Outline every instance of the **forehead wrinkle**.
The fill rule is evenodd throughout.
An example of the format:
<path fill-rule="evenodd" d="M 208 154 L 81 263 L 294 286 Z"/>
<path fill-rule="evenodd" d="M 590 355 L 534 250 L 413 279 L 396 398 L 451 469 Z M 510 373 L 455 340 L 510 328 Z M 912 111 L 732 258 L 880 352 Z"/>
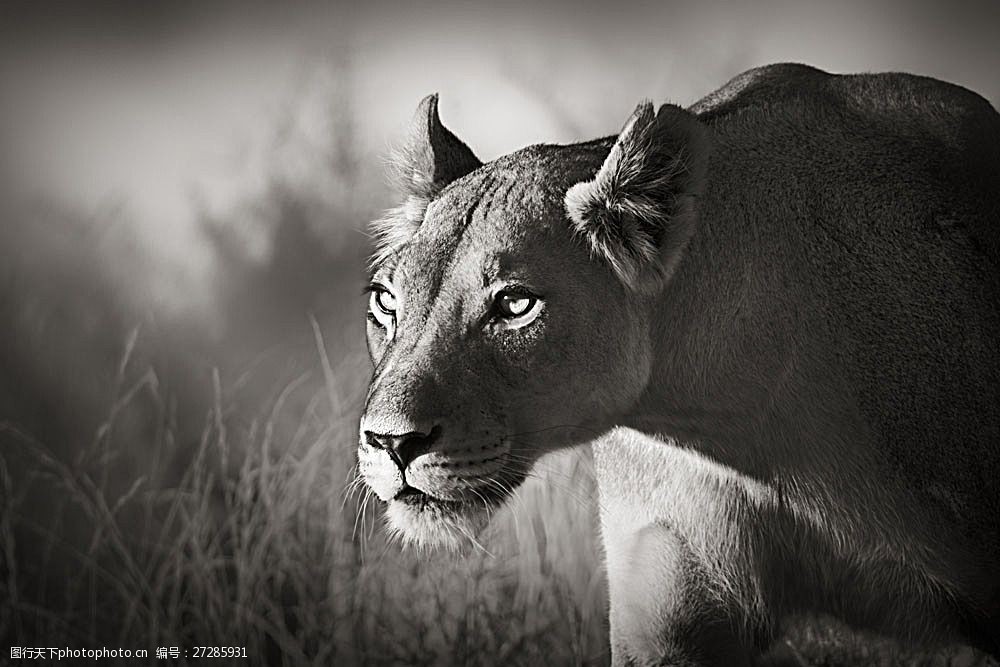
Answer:
<path fill-rule="evenodd" d="M 484 199 L 477 220 L 480 224 L 478 231 L 487 241 L 481 249 L 484 253 L 478 268 L 477 279 L 481 287 L 487 287 L 504 272 L 503 267 L 509 255 L 502 238 L 505 234 L 505 226 L 513 217 L 507 213 L 509 205 L 521 192 L 516 174 L 505 172 L 508 177 L 503 179 L 502 184 L 492 190 L 488 199 Z M 495 220 L 491 220 L 493 211 L 496 206 L 500 208 L 499 214 L 505 219 L 499 225 Z M 452 263 L 453 267 L 458 263 L 458 257 L 463 256 L 456 248 L 456 255 Z M 497 236 L 495 244 L 489 244 L 489 238 Z M 455 275 L 453 269 L 450 275 Z M 469 244 L 474 249 L 475 245 Z"/>
<path fill-rule="evenodd" d="M 479 188 L 477 198 L 465 216 L 462 232 L 465 233 L 474 221 L 475 213 L 480 209 L 482 202 L 487 201 L 481 217 L 485 219 L 492 202 L 496 195 L 495 186 L 497 179 L 493 174 L 485 174 L 483 178 L 482 182 Z M 489 194 L 489 199 L 486 198 Z"/>
<path fill-rule="evenodd" d="M 433 296 L 429 299 L 426 312 L 431 315 L 442 296 L 442 286 L 454 283 L 459 272 L 464 268 L 462 261 L 469 258 L 468 248 L 475 249 L 475 242 L 468 240 L 474 236 L 476 227 L 481 230 L 488 227 L 491 211 L 498 201 L 502 205 L 506 194 L 517 182 L 506 179 L 498 186 L 499 179 L 488 173 L 484 177 L 476 198 L 463 217 L 462 228 L 450 248 L 450 256 L 437 276 L 437 282 L 434 286 Z M 447 313 L 441 313 L 439 317 L 447 319 Z"/>
<path fill-rule="evenodd" d="M 417 312 L 410 312 L 422 318 L 424 328 L 442 297 L 442 287 L 454 283 L 465 259 L 470 260 L 467 249 L 476 247 L 469 239 L 478 232 L 488 232 L 494 208 L 505 208 L 518 184 L 517 174 L 505 169 L 497 172 L 483 173 L 477 181 L 462 187 L 460 182 L 451 187 L 437 200 L 434 213 L 446 214 L 434 222 L 436 230 L 425 226 L 422 240 L 411 242 L 408 253 L 414 261 L 399 261 L 396 268 L 401 282 L 409 283 L 412 289 L 423 291 L 425 297 Z M 445 213 L 448 208 L 457 208 L 463 198 L 467 202 L 464 213 L 459 215 Z M 427 261 L 434 256 L 438 257 L 437 261 Z"/>
<path fill-rule="evenodd" d="M 474 218 L 471 212 L 467 219 L 466 231 L 478 221 L 481 233 L 489 233 L 492 214 L 495 205 L 499 203 L 501 208 L 505 208 L 509 194 L 514 188 L 517 180 L 505 178 L 500 186 L 490 188 L 488 193 L 484 193 L 481 205 L 478 210 L 478 215 Z M 450 262 L 449 269 L 453 269 L 454 265 L 459 261 L 460 255 L 458 251 L 462 244 L 459 244 Z M 491 177 L 489 185 L 494 186 L 499 179 Z"/>
<path fill-rule="evenodd" d="M 505 205 L 507 196 L 513 187 L 515 181 L 511 179 L 505 179 L 504 184 L 506 188 L 494 188 L 491 193 L 491 196 L 484 209 L 481 218 L 482 222 L 485 224 L 488 220 L 494 204 L 499 197 L 504 205 Z"/>
<path fill-rule="evenodd" d="M 449 226 L 442 225 L 435 239 L 429 239 L 437 246 L 447 251 L 453 256 L 455 250 L 460 245 L 465 233 L 472 224 L 487 195 L 492 195 L 493 185 L 496 179 L 490 174 L 484 174 L 471 196 L 471 200 L 462 216 L 453 216 L 458 222 L 452 222 Z"/>
<path fill-rule="evenodd" d="M 488 177 L 481 183 L 464 214 L 459 219 L 459 224 L 443 225 L 438 234 L 433 234 L 424 241 L 430 243 L 435 253 L 440 253 L 442 260 L 438 265 L 440 269 L 420 273 L 427 297 L 422 310 L 425 321 L 433 311 L 441 296 L 441 287 L 454 272 L 454 268 L 459 256 L 458 249 L 461 245 L 466 232 L 470 227 L 490 190 L 493 179 Z M 413 250 L 420 251 L 419 244 L 415 244 Z M 419 265 L 427 267 L 429 263 L 425 262 Z"/>
<path fill-rule="evenodd" d="M 399 268 L 403 276 L 414 283 L 421 276 L 421 272 L 410 276 L 406 270 L 409 262 L 403 261 L 403 255 L 424 252 L 423 259 L 427 259 L 429 254 L 451 255 L 449 251 L 456 247 L 468 222 L 469 217 L 479 204 L 481 193 L 474 197 L 466 212 L 461 217 L 449 215 L 447 211 L 441 212 L 443 203 L 447 209 L 449 187 L 440 197 L 430 202 L 427 207 L 427 216 L 410 240 L 397 250 L 397 262 L 394 269 Z M 425 261 L 417 264 L 421 267 L 433 267 L 434 263 Z M 431 278 L 434 272 L 422 272 L 425 278 Z M 427 222 L 433 213 L 436 219 L 434 222 Z M 457 218 L 461 222 L 457 223 L 453 221 Z M 438 266 L 444 266 L 442 261 Z"/>
<path fill-rule="evenodd" d="M 473 225 L 477 217 L 485 222 L 489 210 L 497 194 L 494 186 L 496 179 L 491 175 L 486 174 L 475 198 L 462 219 L 462 225 L 459 232 L 454 238 L 450 251 L 450 255 L 441 273 L 441 282 L 453 273 L 454 267 L 459 259 L 458 250 L 461 246 L 466 234 Z"/>

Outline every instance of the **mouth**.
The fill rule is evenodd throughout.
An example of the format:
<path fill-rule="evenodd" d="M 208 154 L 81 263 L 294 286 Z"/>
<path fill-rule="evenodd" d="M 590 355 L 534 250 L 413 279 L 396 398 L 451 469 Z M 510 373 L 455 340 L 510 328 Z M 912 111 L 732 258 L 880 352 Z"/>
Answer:
<path fill-rule="evenodd" d="M 486 528 L 493 513 L 500 508 L 511 494 L 511 490 L 493 486 L 464 489 L 460 498 L 441 498 L 407 484 L 387 505 L 385 516 L 390 532 L 401 538 L 405 544 L 423 548 L 445 548 L 454 551 L 462 551 L 470 545 L 476 543 L 476 536 Z"/>
<path fill-rule="evenodd" d="M 466 489 L 462 498 L 444 498 L 436 496 L 410 485 L 406 484 L 390 502 L 395 503 L 400 503 L 418 510 L 429 508 L 458 510 L 463 507 L 468 506 L 473 509 L 493 508 L 503 503 L 510 494 L 498 488 L 489 487 L 472 490 Z"/>
<path fill-rule="evenodd" d="M 421 511 L 430 508 L 442 509 L 461 506 L 464 501 L 439 498 L 410 485 L 406 485 L 389 503 L 399 503 L 412 509 L 417 511 Z"/>

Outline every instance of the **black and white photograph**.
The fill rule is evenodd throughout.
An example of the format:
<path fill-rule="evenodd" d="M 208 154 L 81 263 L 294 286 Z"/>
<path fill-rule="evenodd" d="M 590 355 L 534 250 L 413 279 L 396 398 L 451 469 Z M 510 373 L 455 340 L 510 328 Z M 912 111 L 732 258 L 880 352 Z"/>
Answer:
<path fill-rule="evenodd" d="M 303 667 L 1000 667 L 1000 1 L 727 0 L 349 1 L 14 2 L 0 3 L 0 665 L 226 665 Z"/>

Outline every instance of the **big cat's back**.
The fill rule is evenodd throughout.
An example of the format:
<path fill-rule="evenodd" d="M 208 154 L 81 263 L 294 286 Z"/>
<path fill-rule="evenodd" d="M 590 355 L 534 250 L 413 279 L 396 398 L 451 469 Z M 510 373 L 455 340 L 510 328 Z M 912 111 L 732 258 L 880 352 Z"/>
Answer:
<path fill-rule="evenodd" d="M 789 130 L 800 135 L 801 151 L 776 152 L 775 159 L 801 159 L 802 170 L 827 150 L 857 151 L 866 150 L 879 160 L 884 171 L 913 172 L 916 181 L 933 181 L 933 188 L 949 198 L 958 213 L 973 211 L 977 214 L 966 218 L 961 229 L 995 275 L 1000 271 L 1000 115 L 986 99 L 963 87 L 928 77 L 899 73 L 836 75 L 801 64 L 774 64 L 746 71 L 688 108 L 726 139 L 744 140 L 748 134 Z"/>
<path fill-rule="evenodd" d="M 690 108 L 716 132 L 715 191 L 724 202 L 714 213 L 717 220 L 738 205 L 734 233 L 745 239 L 769 239 L 756 250 L 759 262 L 796 261 L 801 264 L 787 288 L 801 291 L 797 307 L 812 311 L 827 335 L 830 372 L 842 376 L 882 455 L 920 494 L 965 525 L 967 537 L 981 545 L 983 556 L 1000 547 L 1000 315 L 1000 116 L 984 98 L 958 86 L 925 77 L 902 74 L 832 75 L 803 65 L 774 65 L 743 74 Z M 779 243 L 785 248 L 765 257 Z"/>

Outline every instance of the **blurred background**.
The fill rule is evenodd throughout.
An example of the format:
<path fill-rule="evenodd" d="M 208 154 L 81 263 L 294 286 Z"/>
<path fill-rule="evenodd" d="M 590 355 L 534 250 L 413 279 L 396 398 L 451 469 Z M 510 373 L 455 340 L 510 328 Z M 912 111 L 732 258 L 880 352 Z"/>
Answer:
<path fill-rule="evenodd" d="M 254 664 L 598 664 L 606 662 L 606 603 L 587 451 L 550 456 L 472 555 L 402 553 L 378 531 L 378 509 L 352 481 L 357 418 L 369 370 L 363 339 L 366 223 L 398 200 L 383 174 L 386 155 L 401 139 L 419 98 L 439 91 L 442 118 L 484 161 L 537 142 L 566 143 L 614 133 L 641 98 L 688 105 L 748 67 L 793 60 L 836 72 L 903 70 L 949 80 L 1000 102 L 1000 2 L 769 2 L 431 3 L 153 3 L 5 4 L 0 11 L 0 635 L 6 645 L 87 647 L 246 646 Z M 816 664 L 912 664 L 918 657 L 873 638 L 853 640 L 819 622 L 792 639 Z M 975 664 L 974 654 L 949 653 L 954 664 Z"/>

